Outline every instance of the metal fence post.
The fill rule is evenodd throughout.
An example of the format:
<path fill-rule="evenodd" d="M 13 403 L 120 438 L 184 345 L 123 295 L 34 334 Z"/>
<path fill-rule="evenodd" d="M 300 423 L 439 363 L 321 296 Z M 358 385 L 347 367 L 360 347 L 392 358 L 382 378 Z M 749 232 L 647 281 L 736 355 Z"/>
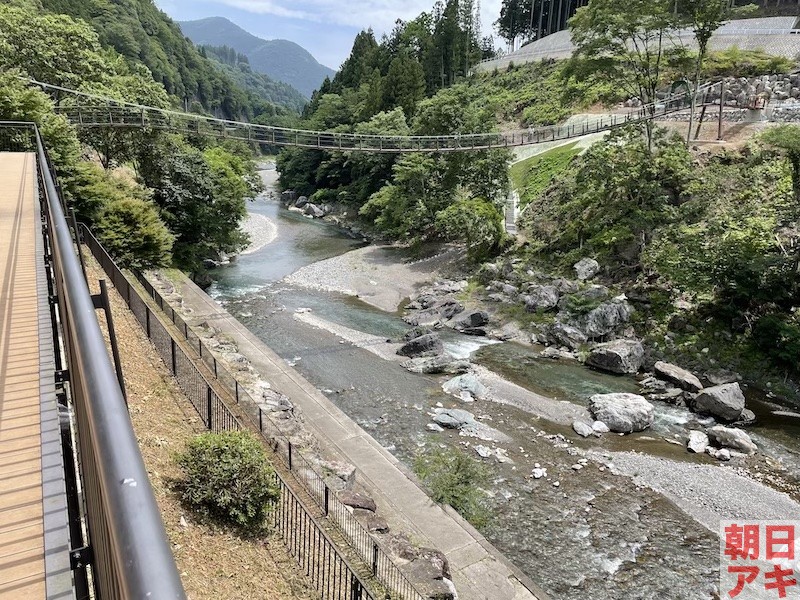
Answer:
<path fill-rule="evenodd" d="M 324 512 L 325 516 L 328 516 L 329 512 L 329 488 L 326 483 L 325 485 L 324 483 Z"/>
<path fill-rule="evenodd" d="M 173 375 L 177 375 L 177 370 L 176 349 L 176 345 L 174 339 L 170 338 L 171 346 L 171 363 Z"/>
<path fill-rule="evenodd" d="M 263 432 L 263 412 L 261 408 L 259 406 L 259 428 L 260 432 Z"/>
<path fill-rule="evenodd" d="M 146 314 L 146 333 L 149 340 L 151 336 L 150 310 L 149 307 L 145 304 Z"/>
<path fill-rule="evenodd" d="M 372 572 L 373 576 L 377 577 L 378 569 L 378 559 L 379 551 L 377 543 L 373 541 L 373 549 L 372 568 Z"/>
<path fill-rule="evenodd" d="M 287 442 L 288 446 L 288 467 L 291 472 L 292 469 L 292 453 L 293 455 L 292 448 L 292 443 L 289 441 Z"/>
<path fill-rule="evenodd" d="M 213 432 L 212 408 L 212 390 L 210 386 L 211 385 L 207 385 L 207 416 L 208 414 L 207 425 L 209 430 Z"/>

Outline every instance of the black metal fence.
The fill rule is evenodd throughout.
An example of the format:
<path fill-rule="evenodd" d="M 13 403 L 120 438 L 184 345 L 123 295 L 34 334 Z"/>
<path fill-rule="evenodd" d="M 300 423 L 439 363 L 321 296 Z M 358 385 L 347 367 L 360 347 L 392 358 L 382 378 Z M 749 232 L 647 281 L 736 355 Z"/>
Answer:
<path fill-rule="evenodd" d="M 244 425 L 215 390 L 222 386 L 236 404 L 238 413 L 246 416 L 252 429 L 256 429 L 263 435 L 285 467 L 291 471 L 330 522 L 334 524 L 389 597 L 407 600 L 425 600 L 368 531 L 336 496 L 318 467 L 299 451 L 273 420 L 270 415 L 243 387 L 232 372 L 218 362 L 204 341 L 142 274 L 137 276 L 138 282 L 168 320 L 175 326 L 180 343 L 155 315 L 138 291 L 87 228 L 82 226 L 84 241 L 129 307 L 209 430 L 221 431 L 242 429 Z M 373 598 L 339 552 L 307 511 L 305 516 L 297 516 L 296 510 L 305 510 L 286 482 L 281 479 L 282 496 L 291 495 L 291 500 L 281 499 L 276 518 L 284 541 L 298 560 L 314 574 L 316 587 L 326 598 L 351 600 Z M 286 525 L 284 510 L 294 511 L 290 522 L 300 524 L 302 531 L 295 531 Z M 207 368 L 208 375 L 204 375 L 197 365 L 201 361 Z M 332 580 L 329 575 L 340 571 L 342 575 Z M 191 350 L 192 357 L 183 349 L 187 345 Z"/>
<path fill-rule="evenodd" d="M 71 520 L 78 523 L 77 529 L 71 528 L 70 550 L 77 594 L 87 594 L 86 564 L 90 569 L 94 596 L 112 600 L 125 598 L 182 599 L 185 595 L 129 417 L 126 405 L 95 314 L 94 301 L 89 291 L 74 247 L 54 169 L 35 124 L 0 122 L 0 149 L 15 152 L 33 152 L 36 156 L 39 198 L 42 210 L 41 234 L 43 238 L 56 354 L 54 380 L 63 383 L 73 409 L 78 447 L 77 460 L 73 455 L 64 456 L 68 480 L 74 463 L 78 465 L 82 487 L 82 500 L 71 504 Z M 86 524 L 88 540 L 83 535 L 80 524 Z"/>

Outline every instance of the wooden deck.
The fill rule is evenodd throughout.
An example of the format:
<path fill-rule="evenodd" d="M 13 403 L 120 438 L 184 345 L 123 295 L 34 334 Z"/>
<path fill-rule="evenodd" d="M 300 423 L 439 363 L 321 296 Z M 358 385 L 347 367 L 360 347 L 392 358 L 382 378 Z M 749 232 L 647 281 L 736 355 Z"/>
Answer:
<path fill-rule="evenodd" d="M 33 154 L 15 153 L 0 153 L 0 599 L 30 599 L 45 598 L 44 508 L 43 503 L 40 404 L 39 304 L 37 290 L 36 245 L 37 227 L 35 205 L 35 160 Z"/>

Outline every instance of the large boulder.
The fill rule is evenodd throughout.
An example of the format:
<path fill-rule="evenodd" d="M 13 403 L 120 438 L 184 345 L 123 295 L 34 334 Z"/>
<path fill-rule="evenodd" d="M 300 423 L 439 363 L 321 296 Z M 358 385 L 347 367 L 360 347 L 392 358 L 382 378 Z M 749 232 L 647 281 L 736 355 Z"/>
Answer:
<path fill-rule="evenodd" d="M 589 338 L 598 338 L 609 334 L 615 330 L 618 326 L 628 322 L 633 311 L 632 307 L 626 301 L 614 301 L 604 303 L 592 310 L 586 315 L 585 326 L 585 332 Z"/>
<path fill-rule="evenodd" d="M 709 444 L 709 436 L 704 432 L 696 430 L 689 431 L 689 438 L 687 444 L 687 448 L 690 453 L 704 454 Z"/>
<path fill-rule="evenodd" d="M 719 445 L 737 450 L 749 455 L 754 454 L 757 450 L 757 446 L 746 432 L 740 429 L 726 427 L 721 425 L 717 425 L 708 429 L 708 435 L 710 439 Z"/>
<path fill-rule="evenodd" d="M 581 436 L 585 438 L 595 434 L 595 431 L 591 425 L 579 420 L 575 420 L 572 425 L 574 431 Z"/>
<path fill-rule="evenodd" d="M 308 203 L 308 198 L 305 196 L 299 196 L 294 203 L 295 208 L 304 208 Z"/>
<path fill-rule="evenodd" d="M 586 257 L 575 263 L 573 267 L 579 280 L 588 280 L 595 276 L 600 271 L 600 265 L 596 260 Z"/>
<path fill-rule="evenodd" d="M 338 496 L 340 501 L 346 506 L 356 509 L 360 509 L 372 512 L 374 513 L 377 509 L 375 501 L 370 497 L 365 494 L 358 493 L 351 490 L 342 490 Z"/>
<path fill-rule="evenodd" d="M 454 321 L 453 326 L 456 329 L 461 331 L 481 327 L 489 323 L 489 314 L 485 311 L 472 311 L 460 317 Z"/>
<path fill-rule="evenodd" d="M 644 350 L 641 342 L 634 340 L 616 340 L 611 342 L 599 345 L 592 349 L 586 361 L 587 365 L 609 372 L 621 374 L 630 374 L 638 372 L 644 362 Z"/>
<path fill-rule="evenodd" d="M 688 391 L 697 392 L 703 389 L 703 386 L 699 379 L 689 371 L 675 365 L 661 361 L 657 361 L 654 366 L 654 372 L 660 378 L 671 382 Z"/>
<path fill-rule="evenodd" d="M 447 393 L 461 398 L 462 400 L 471 401 L 476 398 L 485 398 L 488 394 L 488 390 L 478 379 L 474 374 L 468 373 L 453 378 L 449 380 L 442 385 L 442 389 Z"/>
<path fill-rule="evenodd" d="M 446 298 L 434 306 L 434 307 L 439 313 L 441 320 L 448 320 L 452 318 L 456 315 L 464 311 L 464 306 L 453 298 Z"/>
<path fill-rule="evenodd" d="M 432 329 L 422 326 L 416 326 L 406 331 L 402 338 L 405 341 L 410 341 L 421 336 L 434 333 Z"/>
<path fill-rule="evenodd" d="M 443 345 L 438 334 L 433 333 L 420 336 L 407 342 L 396 351 L 398 355 L 406 356 L 411 358 L 437 355 L 443 353 Z"/>
<path fill-rule="evenodd" d="M 315 204 L 309 202 L 305 206 L 304 210 L 304 214 L 310 216 L 314 218 L 320 218 L 324 216 L 324 211 L 319 207 Z"/>
<path fill-rule="evenodd" d="M 401 365 L 409 371 L 414 373 L 431 374 L 438 374 L 442 373 L 449 374 L 459 374 L 464 373 L 469 369 L 470 365 L 469 361 L 465 360 L 457 360 L 446 354 L 442 354 L 437 356 L 412 358 Z"/>
<path fill-rule="evenodd" d="M 526 311 L 532 313 L 541 310 L 547 310 L 555 308 L 558 304 L 559 298 L 559 294 L 554 286 L 533 285 L 529 288 L 527 293 L 524 297 L 525 307 Z"/>
<path fill-rule="evenodd" d="M 433 417 L 434 422 L 446 428 L 459 429 L 465 426 L 476 424 L 474 415 L 468 411 L 459 409 L 451 409 L 437 408 Z"/>
<path fill-rule="evenodd" d="M 556 322 L 547 330 L 547 339 L 549 343 L 559 346 L 564 346 L 573 350 L 577 349 L 588 341 L 586 334 L 578 328 L 560 322 Z"/>
<path fill-rule="evenodd" d="M 745 407 L 745 398 L 738 383 L 731 383 L 707 388 L 700 392 L 694 399 L 691 407 L 695 412 L 711 415 L 724 421 L 732 422 L 739 419 Z"/>
<path fill-rule="evenodd" d="M 625 393 L 612 393 L 608 394 L 597 394 L 590 397 L 589 409 L 596 420 L 604 422 L 612 432 L 629 433 L 643 430 L 651 426 L 654 420 L 654 406 L 643 397 L 635 394 Z"/>

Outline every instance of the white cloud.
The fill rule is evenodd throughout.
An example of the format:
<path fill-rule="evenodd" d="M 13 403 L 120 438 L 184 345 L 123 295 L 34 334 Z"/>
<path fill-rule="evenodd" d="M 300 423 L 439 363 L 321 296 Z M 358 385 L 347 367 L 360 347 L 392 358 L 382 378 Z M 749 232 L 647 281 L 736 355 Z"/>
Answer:
<path fill-rule="evenodd" d="M 434 0 L 410 0 L 400 3 L 393 0 L 215 0 L 209 0 L 253 13 L 274 15 L 319 23 L 323 24 L 327 23 L 361 29 L 371 27 L 379 34 L 390 31 L 398 18 L 406 20 L 413 19 L 424 11 L 429 11 L 432 7 Z M 500 10 L 501 0 L 483 0 L 481 4 L 482 22 L 484 36 L 491 33 L 493 21 L 497 19 Z"/>

